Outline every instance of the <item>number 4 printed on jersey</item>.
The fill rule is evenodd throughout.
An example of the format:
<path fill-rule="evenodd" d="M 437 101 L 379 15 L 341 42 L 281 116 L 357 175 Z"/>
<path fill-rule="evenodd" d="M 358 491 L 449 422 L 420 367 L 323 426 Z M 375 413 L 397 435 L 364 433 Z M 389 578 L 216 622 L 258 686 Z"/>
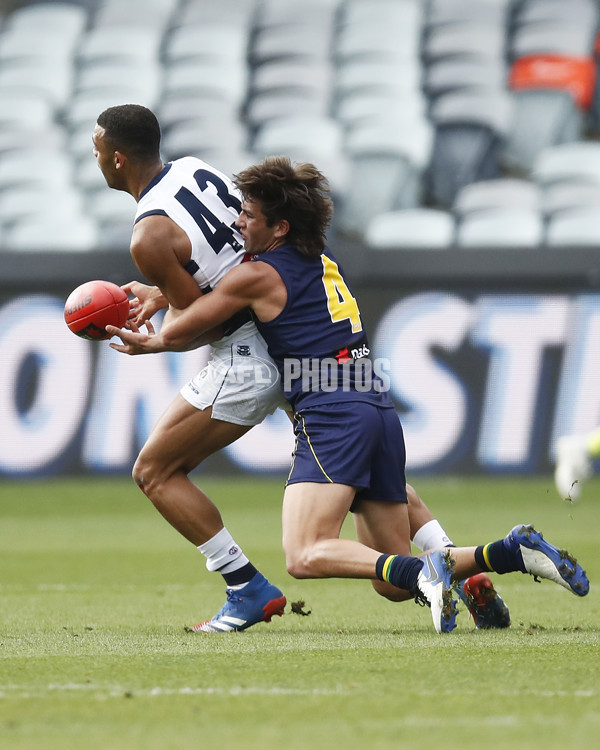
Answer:
<path fill-rule="evenodd" d="M 326 292 L 328 308 L 333 323 L 349 320 L 352 327 L 352 333 L 362 332 L 362 326 L 359 309 L 356 301 L 341 275 L 336 263 L 325 255 L 321 255 L 324 270 L 322 280 Z"/>

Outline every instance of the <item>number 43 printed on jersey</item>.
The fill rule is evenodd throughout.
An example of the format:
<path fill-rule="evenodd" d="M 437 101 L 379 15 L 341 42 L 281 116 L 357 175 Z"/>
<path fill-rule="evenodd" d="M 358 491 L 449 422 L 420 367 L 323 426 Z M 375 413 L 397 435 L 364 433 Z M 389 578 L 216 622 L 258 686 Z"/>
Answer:
<path fill-rule="evenodd" d="M 324 270 L 322 278 L 327 297 L 328 309 L 333 323 L 349 320 L 352 328 L 352 333 L 362 332 L 362 326 L 359 309 L 356 301 L 341 275 L 337 264 L 325 255 L 321 255 Z"/>

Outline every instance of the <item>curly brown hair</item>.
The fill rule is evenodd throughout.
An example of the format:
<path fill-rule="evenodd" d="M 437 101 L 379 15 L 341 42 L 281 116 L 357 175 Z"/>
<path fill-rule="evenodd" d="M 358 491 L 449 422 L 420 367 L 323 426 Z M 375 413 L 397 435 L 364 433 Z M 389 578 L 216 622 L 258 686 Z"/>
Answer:
<path fill-rule="evenodd" d="M 234 182 L 247 200 L 260 202 L 262 212 L 269 227 L 282 220 L 287 220 L 290 227 L 286 240 L 301 253 L 308 256 L 319 256 L 324 250 L 326 232 L 333 214 L 333 204 L 329 194 L 329 184 L 324 175 L 311 163 L 293 164 L 289 158 L 284 156 L 272 156 L 264 159 L 262 163 L 249 167 L 234 176 Z"/>

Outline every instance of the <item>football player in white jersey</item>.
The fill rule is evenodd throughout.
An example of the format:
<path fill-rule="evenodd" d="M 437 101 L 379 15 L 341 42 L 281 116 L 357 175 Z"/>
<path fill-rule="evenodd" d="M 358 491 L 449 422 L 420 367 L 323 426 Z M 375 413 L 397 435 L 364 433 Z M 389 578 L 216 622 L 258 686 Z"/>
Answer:
<path fill-rule="evenodd" d="M 133 478 L 166 520 L 205 555 L 208 570 L 221 572 L 227 585 L 227 603 L 214 617 L 191 628 L 198 632 L 225 632 L 244 629 L 283 612 L 285 596 L 252 566 L 225 527 L 216 505 L 188 477 L 188 473 L 213 453 L 231 444 L 278 407 L 290 408 L 281 393 L 277 370 L 253 322 L 243 314 L 228 322 L 224 330 L 215 330 L 193 342 L 189 347 L 212 343 L 210 363 L 182 389 L 154 427 L 135 464 Z M 160 309 L 181 310 L 212 289 L 230 268 L 243 261 L 242 239 L 235 225 L 242 199 L 230 179 L 199 159 L 186 157 L 164 165 L 160 157 L 160 126 L 153 112 L 139 105 L 122 105 L 108 108 L 98 118 L 93 134 L 94 154 L 109 187 L 130 193 L 138 203 L 130 249 L 134 263 L 153 287 L 135 281 L 123 287 L 133 295 L 131 327 L 141 326 Z M 505 627 L 510 623 L 508 611 L 487 576 L 483 577 L 465 601 L 478 627 Z M 422 550 L 451 544 L 450 539 L 411 486 L 407 484 L 411 539 Z"/>
<path fill-rule="evenodd" d="M 208 366 L 185 385 L 155 425 L 134 466 L 133 478 L 163 516 L 205 555 L 208 570 L 221 572 L 227 587 L 227 600 L 222 610 L 210 620 L 194 627 L 205 632 L 238 631 L 283 612 L 286 600 L 281 591 L 256 570 L 224 526 L 220 513 L 207 495 L 189 479 L 187 474 L 213 453 L 235 441 L 279 406 L 287 406 L 280 389 L 278 373 L 249 315 L 241 315 L 196 344 L 213 343 Z M 164 165 L 160 157 L 160 127 L 153 112 L 137 104 L 111 107 L 99 115 L 93 135 L 94 154 L 109 187 L 130 193 L 138 203 L 130 247 L 131 255 L 142 275 L 156 287 L 133 282 L 124 288 L 135 296 L 133 322 L 139 326 L 162 308 L 183 309 L 202 294 L 210 291 L 228 270 L 239 263 L 244 255 L 240 234 L 232 227 L 239 213 L 240 201 L 236 189 L 227 177 L 199 159 L 190 156 Z M 255 383 L 254 367 L 260 368 L 260 386 Z"/>

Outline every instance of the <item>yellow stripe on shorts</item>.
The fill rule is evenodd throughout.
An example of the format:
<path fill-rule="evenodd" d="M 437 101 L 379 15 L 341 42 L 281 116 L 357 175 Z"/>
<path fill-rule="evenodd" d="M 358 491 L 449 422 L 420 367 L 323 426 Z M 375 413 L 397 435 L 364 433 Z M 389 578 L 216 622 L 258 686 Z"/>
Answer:
<path fill-rule="evenodd" d="M 302 431 L 306 437 L 308 445 L 317 464 L 319 468 L 325 477 L 329 481 L 327 482 L 333 483 L 333 481 L 328 475 L 321 464 L 317 456 L 313 447 L 309 436 L 306 430 L 304 417 L 301 415 L 302 423 Z"/>

